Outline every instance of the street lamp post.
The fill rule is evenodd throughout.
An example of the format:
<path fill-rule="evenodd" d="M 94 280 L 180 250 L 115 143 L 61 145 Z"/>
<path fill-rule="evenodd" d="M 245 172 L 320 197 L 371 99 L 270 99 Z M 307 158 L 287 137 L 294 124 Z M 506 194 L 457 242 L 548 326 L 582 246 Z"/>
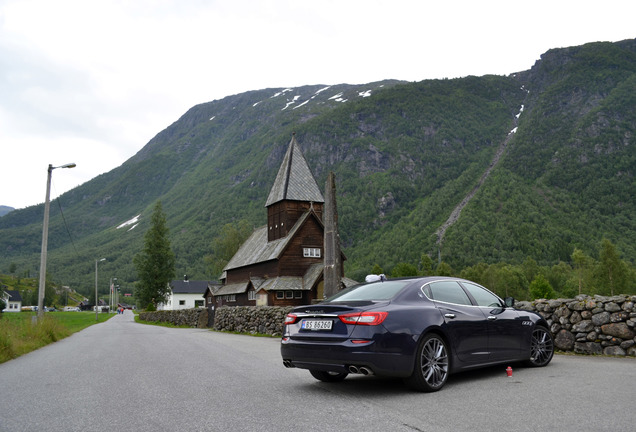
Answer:
<path fill-rule="evenodd" d="M 102 258 L 100 259 L 95 261 L 95 303 L 96 321 L 98 321 L 98 263 L 106 260 L 106 258 Z"/>
<path fill-rule="evenodd" d="M 46 271 L 48 239 L 49 212 L 50 208 L 50 190 L 52 174 L 52 171 L 57 168 L 73 168 L 77 165 L 74 162 L 60 166 L 54 167 L 49 163 L 48 169 L 44 216 L 42 238 L 40 274 L 38 297 L 38 312 L 37 316 L 39 322 L 43 317 L 44 307 L 43 307 L 46 277 Z"/>
<path fill-rule="evenodd" d="M 109 287 L 110 291 L 109 302 L 109 313 L 112 313 L 115 307 L 114 287 L 117 282 L 117 278 L 115 277 L 110 279 L 110 283 Z"/>

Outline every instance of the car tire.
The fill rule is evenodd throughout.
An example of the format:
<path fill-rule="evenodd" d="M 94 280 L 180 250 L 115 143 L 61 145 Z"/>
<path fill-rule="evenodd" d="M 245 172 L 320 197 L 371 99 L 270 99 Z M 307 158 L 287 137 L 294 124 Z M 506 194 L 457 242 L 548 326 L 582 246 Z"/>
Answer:
<path fill-rule="evenodd" d="M 550 363 L 554 352 L 554 343 L 553 338 L 549 330 L 542 326 L 536 326 L 532 333 L 531 339 L 530 358 L 524 362 L 527 366 L 534 367 L 543 367 Z"/>
<path fill-rule="evenodd" d="M 442 337 L 434 333 L 430 333 L 423 338 L 418 347 L 416 354 L 414 371 L 411 376 L 405 379 L 406 384 L 416 390 L 426 392 L 434 392 L 440 390 L 445 384 L 448 378 L 450 368 L 448 348 Z"/>
<path fill-rule="evenodd" d="M 342 381 L 347 377 L 348 373 L 342 372 L 343 373 L 337 372 L 328 371 L 314 370 L 310 370 L 311 375 L 318 380 L 325 382 L 338 382 Z"/>

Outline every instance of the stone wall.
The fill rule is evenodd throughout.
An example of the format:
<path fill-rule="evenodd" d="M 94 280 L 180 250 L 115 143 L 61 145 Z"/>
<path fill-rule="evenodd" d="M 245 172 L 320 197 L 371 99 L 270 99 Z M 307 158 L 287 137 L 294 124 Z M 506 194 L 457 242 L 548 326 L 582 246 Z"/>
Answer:
<path fill-rule="evenodd" d="M 286 316 L 293 307 L 263 306 L 237 306 L 235 307 L 223 307 L 216 309 L 215 313 L 214 326 L 214 330 L 236 332 L 254 334 L 258 333 L 276 336 L 281 336 L 283 331 L 283 324 Z"/>
<path fill-rule="evenodd" d="M 530 302 L 517 302 L 515 308 L 535 311 L 545 318 L 555 339 L 555 345 L 558 350 L 565 351 L 571 351 L 582 354 L 599 354 L 625 356 L 636 356 L 636 296 L 593 296 L 581 295 L 571 299 L 563 299 L 549 300 L 541 299 Z"/>
<path fill-rule="evenodd" d="M 175 325 L 202 328 L 211 327 L 216 330 L 252 334 L 263 334 L 275 336 L 282 336 L 284 319 L 292 307 L 260 306 L 237 306 L 235 307 L 221 307 L 211 313 L 206 309 L 189 309 L 169 311 L 143 312 L 139 314 L 139 319 L 143 321 L 158 322 L 167 322 Z"/>
<path fill-rule="evenodd" d="M 208 309 L 198 308 L 194 309 L 186 309 L 170 311 L 163 311 L 143 312 L 139 313 L 139 319 L 143 321 L 160 322 L 165 322 L 180 326 L 186 326 L 200 328 L 204 328 L 208 327 Z"/>
<path fill-rule="evenodd" d="M 581 295 L 573 299 L 537 300 L 530 302 L 519 302 L 514 306 L 518 309 L 535 311 L 545 318 L 555 339 L 556 349 L 562 351 L 571 351 L 582 354 L 599 354 L 625 356 L 636 356 L 636 296 L 592 296 Z M 222 307 L 210 314 L 207 309 L 194 309 L 140 313 L 140 319 L 148 321 L 158 321 L 201 328 L 212 327 L 216 330 L 253 334 L 282 335 L 284 318 L 292 307 L 260 306 L 238 306 L 236 307 Z"/>

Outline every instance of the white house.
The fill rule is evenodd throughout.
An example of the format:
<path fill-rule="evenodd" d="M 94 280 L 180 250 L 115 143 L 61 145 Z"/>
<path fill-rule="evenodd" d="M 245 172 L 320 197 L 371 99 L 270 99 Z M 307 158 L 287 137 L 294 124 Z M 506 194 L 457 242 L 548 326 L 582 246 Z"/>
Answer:
<path fill-rule="evenodd" d="M 173 280 L 170 284 L 170 288 L 171 292 L 166 303 L 158 305 L 158 310 L 172 310 L 187 309 L 205 307 L 205 300 L 204 295 L 209 285 L 209 281 L 200 281 L 188 280 L 187 276 L 182 280 Z"/>
<path fill-rule="evenodd" d="M 3 290 L 2 293 L 2 297 L 6 304 L 6 308 L 2 312 L 21 312 L 22 304 L 22 299 L 19 291 L 15 290 Z"/>

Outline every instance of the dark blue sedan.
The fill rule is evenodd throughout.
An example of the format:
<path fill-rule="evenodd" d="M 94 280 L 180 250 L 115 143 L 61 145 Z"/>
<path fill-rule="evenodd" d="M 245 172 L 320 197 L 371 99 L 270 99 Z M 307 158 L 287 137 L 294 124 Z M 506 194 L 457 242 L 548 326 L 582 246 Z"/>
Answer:
<path fill-rule="evenodd" d="M 513 298 L 502 299 L 476 283 L 458 278 L 432 276 L 379 281 L 355 286 L 341 292 L 322 303 L 294 308 L 286 317 L 281 347 L 284 366 L 307 369 L 318 380 L 329 382 L 341 381 L 349 374 L 357 374 L 402 377 L 413 389 L 430 392 L 442 389 L 450 373 L 502 363 L 522 361 L 530 366 L 539 367 L 546 366 L 552 359 L 554 346 L 552 336 L 544 319 L 536 313 L 513 309 Z"/>

